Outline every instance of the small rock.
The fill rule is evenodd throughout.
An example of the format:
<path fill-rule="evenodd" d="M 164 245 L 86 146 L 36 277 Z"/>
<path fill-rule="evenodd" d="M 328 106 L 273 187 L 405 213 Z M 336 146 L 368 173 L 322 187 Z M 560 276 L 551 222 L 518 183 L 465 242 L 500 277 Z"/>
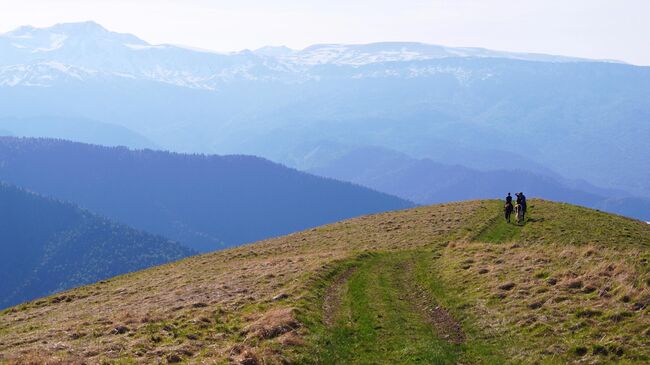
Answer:
<path fill-rule="evenodd" d="M 595 345 L 594 347 L 593 345 L 593 349 L 592 353 L 595 355 L 600 355 L 604 356 L 608 355 L 608 351 L 607 348 L 601 345 Z"/>
<path fill-rule="evenodd" d="M 613 353 L 617 356 L 619 357 L 623 356 L 624 352 L 624 351 L 623 347 L 618 346 L 614 345 L 610 345 L 609 347 L 609 351 Z"/>
<path fill-rule="evenodd" d="M 166 357 L 168 363 L 180 363 L 182 360 L 182 358 L 177 354 L 171 354 Z"/>
<path fill-rule="evenodd" d="M 557 279 L 553 278 L 549 278 L 547 281 L 548 284 L 553 286 L 557 284 Z"/>
<path fill-rule="evenodd" d="M 489 270 L 485 268 L 481 268 L 483 269 L 479 269 L 478 272 L 480 274 L 485 274 L 489 272 Z"/>
<path fill-rule="evenodd" d="M 509 290 L 513 289 L 515 286 L 516 285 L 512 282 L 509 282 L 502 284 L 498 286 L 499 289 L 508 291 Z"/>
<path fill-rule="evenodd" d="M 195 303 L 191 306 L 194 308 L 203 308 L 208 306 L 207 304 L 202 302 L 197 302 L 199 303 Z"/>
<path fill-rule="evenodd" d="M 75 332 L 70 335 L 70 339 L 75 340 L 85 336 L 85 334 L 80 332 Z"/>
<path fill-rule="evenodd" d="M 239 363 L 241 365 L 259 365 L 260 363 L 256 356 L 252 352 L 248 351 L 245 351 L 242 358 Z"/>
<path fill-rule="evenodd" d="M 289 294 L 285 293 L 282 293 L 277 295 L 272 298 L 272 301 L 279 301 L 285 299 L 289 297 Z"/>
<path fill-rule="evenodd" d="M 111 332 L 111 334 L 117 335 L 122 334 L 129 332 L 129 328 L 125 326 L 116 326 Z"/>
<path fill-rule="evenodd" d="M 583 284 L 584 283 L 580 280 L 572 280 L 567 283 L 566 282 L 566 287 L 570 289 L 578 289 L 582 288 Z"/>
<path fill-rule="evenodd" d="M 597 289 L 596 287 L 591 285 L 586 285 L 582 290 L 582 292 L 587 294 L 596 291 Z"/>
<path fill-rule="evenodd" d="M 582 356 L 586 355 L 588 351 L 586 347 L 580 346 L 574 349 L 575 354 L 578 356 Z"/>

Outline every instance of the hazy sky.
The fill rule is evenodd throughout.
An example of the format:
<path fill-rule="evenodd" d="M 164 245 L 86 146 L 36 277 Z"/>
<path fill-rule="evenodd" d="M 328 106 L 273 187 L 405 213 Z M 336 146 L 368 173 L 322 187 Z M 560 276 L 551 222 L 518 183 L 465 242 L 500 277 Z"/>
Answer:
<path fill-rule="evenodd" d="M 112 30 L 132 33 L 152 43 L 173 43 L 220 51 L 252 49 L 265 45 L 286 45 L 296 49 L 315 43 L 363 43 L 381 41 L 416 41 L 453 46 L 476 46 L 501 50 L 537 52 L 594 58 L 618 59 L 636 64 L 650 65 L 650 0 L 347 0 L 29 0 L 0 0 L 0 33 L 22 25 L 46 26 L 61 22 L 93 20 Z"/>

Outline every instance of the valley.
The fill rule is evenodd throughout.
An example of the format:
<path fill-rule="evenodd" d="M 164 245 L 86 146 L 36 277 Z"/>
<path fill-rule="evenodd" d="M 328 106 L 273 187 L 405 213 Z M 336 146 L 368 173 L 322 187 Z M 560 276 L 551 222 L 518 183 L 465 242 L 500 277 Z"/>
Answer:
<path fill-rule="evenodd" d="M 0 61 L 0 120 L 13 118 L 46 121 L 38 133 L 22 128 L 4 129 L 16 136 L 65 137 L 81 142 L 155 147 L 176 152 L 255 155 L 305 171 L 316 169 L 354 149 L 381 147 L 417 160 L 428 159 L 442 165 L 456 165 L 480 171 L 515 171 L 591 185 L 607 192 L 598 208 L 642 218 L 648 215 L 648 153 L 645 142 L 650 136 L 648 127 L 650 68 L 616 62 L 547 55 L 512 53 L 476 48 L 455 48 L 409 42 L 384 42 L 357 45 L 319 44 L 300 50 L 268 47 L 258 50 L 227 53 L 203 52 L 176 46 L 151 44 L 133 35 L 113 32 L 94 22 L 60 24 L 47 28 L 23 27 L 0 36 L 0 48 L 5 56 Z M 65 127 L 67 119 L 90 121 L 75 134 Z M 101 138 L 95 134 L 98 129 L 111 131 Z"/>
<path fill-rule="evenodd" d="M 411 202 L 355 185 L 307 174 L 254 156 L 234 155 L 228 156 L 174 153 L 150 150 L 132 150 L 122 147 L 108 147 L 51 139 L 0 137 L 0 180 L 58 199 L 72 202 L 88 210 L 137 229 L 167 237 L 200 252 L 207 252 L 280 235 L 360 215 L 405 208 L 414 206 Z"/>

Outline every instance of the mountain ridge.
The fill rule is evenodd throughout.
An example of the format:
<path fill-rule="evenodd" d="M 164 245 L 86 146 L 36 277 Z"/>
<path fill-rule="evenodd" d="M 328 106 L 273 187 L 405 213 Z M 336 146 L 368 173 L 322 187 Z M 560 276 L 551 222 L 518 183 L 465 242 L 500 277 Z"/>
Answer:
<path fill-rule="evenodd" d="M 150 363 L 155 362 L 225 362 L 245 364 L 278 363 L 302 364 L 382 362 L 418 364 L 436 362 L 444 364 L 521 361 L 526 363 L 553 359 L 564 363 L 605 362 L 645 363 L 650 357 L 646 342 L 650 293 L 650 274 L 646 261 L 650 254 L 650 226 L 642 222 L 574 206 L 532 199 L 527 223 L 520 226 L 503 222 L 501 201 L 467 201 L 364 216 L 260 242 L 192 258 L 119 277 L 0 311 L 0 361 L 69 361 Z M 426 314 L 445 311 L 447 331 L 440 333 L 435 318 Z M 449 331 L 454 333 L 453 341 L 446 339 Z M 407 338 L 409 351 L 403 351 Z"/>
<path fill-rule="evenodd" d="M 19 84 L 30 86 L 49 86 L 48 76 L 54 71 L 72 70 L 78 68 L 87 72 L 86 78 L 103 74 L 115 77 L 136 77 L 186 87 L 214 90 L 218 88 L 220 83 L 235 79 L 283 80 L 287 82 L 302 82 L 311 78 L 309 68 L 323 64 L 360 66 L 378 63 L 436 59 L 450 57 L 493 57 L 552 62 L 610 62 L 540 54 L 493 51 L 481 48 L 462 47 L 456 48 L 413 42 L 382 42 L 357 45 L 335 44 L 320 44 L 309 46 L 301 50 L 267 47 L 254 51 L 245 50 L 226 53 L 221 53 L 165 44 L 153 45 L 131 34 L 111 32 L 99 24 L 91 21 L 79 23 L 61 23 L 47 28 L 23 27 L 0 35 L 0 49 L 5 55 L 0 61 L 0 85 L 15 86 Z M 44 66 L 58 62 L 59 67 L 48 71 Z M 28 83 L 24 78 L 41 79 L 41 83 Z M 17 65 L 22 65 L 22 69 L 27 71 L 29 76 L 21 75 Z M 282 49 L 278 52 L 264 52 L 264 50 Z M 102 57 L 110 55 L 112 61 L 108 62 Z M 75 48 L 82 48 L 84 52 L 76 52 Z M 158 57 L 158 63 L 150 63 Z M 194 65 L 187 62 L 193 59 Z"/>
<path fill-rule="evenodd" d="M 190 153 L 253 154 L 301 169 L 310 168 L 300 164 L 313 156 L 298 153 L 313 151 L 324 141 L 330 145 L 357 147 L 378 146 L 398 151 L 412 157 L 481 170 L 525 170 L 540 174 L 552 173 L 568 180 L 585 180 L 591 185 L 649 198 L 646 140 L 650 135 L 647 122 L 650 68 L 603 62 L 547 62 L 485 57 L 457 57 L 429 58 L 445 49 L 409 43 L 386 43 L 377 45 L 319 46 L 306 52 L 315 52 L 313 62 L 288 62 L 247 51 L 226 55 L 217 55 L 172 48 L 128 47 L 129 41 L 106 41 L 100 36 L 86 48 L 63 42 L 61 48 L 35 54 L 26 48 L 19 55 L 6 37 L 0 39 L 3 56 L 0 72 L 0 117 L 28 117 L 64 114 L 119 125 L 145 137 L 163 149 Z M 53 41 L 48 37 L 33 47 L 49 49 Z M 279 49 L 287 57 L 300 57 L 288 49 Z"/>
<path fill-rule="evenodd" d="M 123 147 L 108 147 L 51 139 L 0 137 L 0 179 L 45 195 L 73 202 L 96 213 L 145 231 L 155 233 L 180 242 L 201 252 L 205 252 L 279 235 L 359 215 L 411 207 L 411 202 L 355 185 L 315 176 L 295 170 L 259 157 L 240 155 L 223 156 L 215 155 L 173 153 L 165 151 L 133 150 Z"/>
<path fill-rule="evenodd" d="M 528 196 L 545 198 L 550 200 L 567 202 L 643 220 L 650 220 L 650 199 L 632 196 L 624 192 L 600 189 L 583 182 L 566 180 L 552 174 L 517 169 L 485 170 L 478 170 L 456 165 L 448 165 L 428 159 L 416 159 L 387 149 L 367 147 L 354 149 L 332 160 L 306 170 L 317 175 L 354 183 L 406 199 L 424 205 L 454 201 L 476 199 L 482 197 L 499 198 L 510 192 L 524 191 Z"/>

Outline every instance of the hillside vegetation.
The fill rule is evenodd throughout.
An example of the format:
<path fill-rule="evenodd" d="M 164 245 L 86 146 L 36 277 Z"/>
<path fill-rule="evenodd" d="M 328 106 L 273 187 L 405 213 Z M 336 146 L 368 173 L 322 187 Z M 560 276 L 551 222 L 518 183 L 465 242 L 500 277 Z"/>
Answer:
<path fill-rule="evenodd" d="M 249 156 L 227 156 L 182 154 L 148 150 L 131 150 L 120 147 L 105 147 L 50 139 L 0 137 L 0 179 L 51 197 L 70 201 L 94 212 L 139 229 L 161 235 L 180 242 L 198 251 L 205 252 L 277 236 L 361 215 L 411 207 L 412 203 L 383 193 L 379 193 L 363 187 L 306 174 L 260 158 Z"/>
<path fill-rule="evenodd" d="M 93 363 L 300 364 L 378 364 L 629 363 L 650 362 L 650 227 L 644 223 L 574 206 L 531 199 L 529 220 L 523 226 L 507 225 L 501 220 L 501 202 L 475 201 L 425 207 L 361 217 L 262 242 L 195 257 L 87 286 L 6 310 L 0 316 L 0 363 L 79 362 Z"/>
<path fill-rule="evenodd" d="M 7 185 L 0 183 L 0 309 L 58 291 L 91 283 L 125 273 L 180 259 L 195 252 L 167 239 L 138 231 L 83 210 L 74 205 L 50 199 Z"/>

